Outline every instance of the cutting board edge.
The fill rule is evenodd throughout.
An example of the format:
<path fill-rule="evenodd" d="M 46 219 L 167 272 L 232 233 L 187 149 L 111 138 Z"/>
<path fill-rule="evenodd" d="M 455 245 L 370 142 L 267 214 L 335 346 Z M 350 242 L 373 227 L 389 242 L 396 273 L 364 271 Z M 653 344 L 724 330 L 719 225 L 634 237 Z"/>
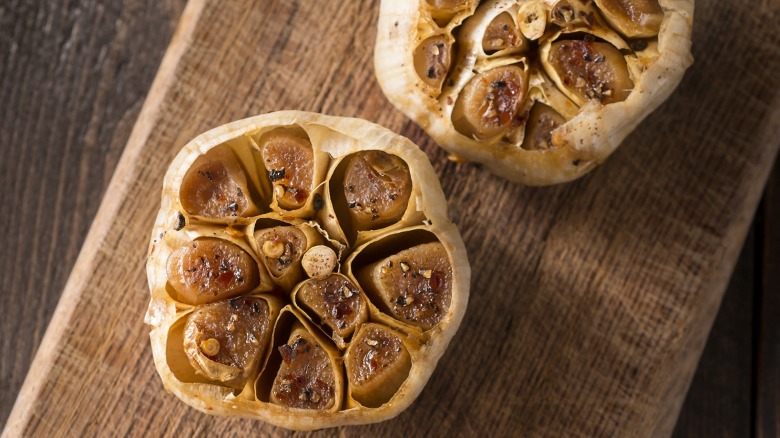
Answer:
<path fill-rule="evenodd" d="M 21 436 L 33 413 L 34 404 L 39 398 L 41 387 L 38 383 L 38 376 L 46 375 L 53 364 L 58 351 L 59 342 L 71 320 L 79 298 L 85 290 L 85 281 L 92 269 L 97 251 L 110 229 L 111 219 L 120 207 L 122 196 L 104 196 L 93 221 L 46 330 L 19 392 L 1 437 Z M 190 42 L 205 4 L 205 0 L 188 0 L 170 43 L 167 48 L 135 124 L 105 193 L 124 194 L 133 182 L 127 177 L 135 167 L 142 164 L 136 159 L 150 134 L 164 97 L 175 78 L 175 71 Z"/>
<path fill-rule="evenodd" d="M 681 354 L 692 351 L 688 356 L 681 359 L 682 369 L 690 370 L 684 375 L 671 382 L 665 398 L 667 402 L 661 410 L 652 436 L 668 437 L 672 435 L 697 368 L 716 318 L 731 277 L 737 264 L 744 243 L 750 230 L 750 226 L 755 216 L 768 181 L 775 165 L 765 166 L 762 174 L 757 178 L 761 183 L 748 190 L 745 203 L 739 218 L 739 225 L 731 228 L 731 235 L 723 240 L 740 243 L 726 248 L 720 267 L 707 287 L 716 298 L 711 302 L 709 308 L 703 310 L 702 323 L 694 326 L 699 329 L 691 333 Z M 780 154 L 780 125 L 761 133 L 761 143 L 772 144 L 767 162 L 776 163 Z M 780 121 L 780 97 L 774 99 L 770 119 Z"/>

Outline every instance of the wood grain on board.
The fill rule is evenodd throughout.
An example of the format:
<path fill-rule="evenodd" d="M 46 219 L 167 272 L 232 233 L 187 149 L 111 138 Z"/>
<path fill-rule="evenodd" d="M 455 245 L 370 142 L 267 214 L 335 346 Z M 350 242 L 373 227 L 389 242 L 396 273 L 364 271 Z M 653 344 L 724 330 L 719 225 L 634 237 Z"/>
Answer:
<path fill-rule="evenodd" d="M 450 215 L 463 232 L 474 271 L 471 305 L 460 331 L 419 400 L 394 421 L 342 430 L 343 434 L 460 434 L 525 432 L 558 435 L 571 430 L 587 435 L 670 434 L 779 145 L 780 131 L 780 79 L 771 73 L 780 67 L 780 30 L 775 30 L 779 2 L 698 1 L 694 41 L 697 61 L 676 94 L 639 128 L 606 164 L 580 181 L 563 186 L 533 189 L 503 182 L 476 166 L 452 164 L 415 125 L 401 117 L 385 100 L 374 80 L 371 59 L 378 2 L 189 2 L 149 94 L 8 423 L 6 432 L 43 435 L 67 431 L 73 434 L 260 434 L 277 430 L 263 423 L 203 416 L 164 392 L 152 364 L 147 328 L 142 322 L 147 299 L 144 260 L 165 167 L 181 146 L 198 133 L 231 120 L 277 109 L 301 109 L 370 119 L 414 139 L 430 155 L 449 197 Z"/>
<path fill-rule="evenodd" d="M 780 253 L 780 170 L 776 167 L 770 179 L 757 221 L 761 230 L 760 263 L 757 267 L 762 293 L 757 303 L 756 322 L 757 339 L 755 355 L 754 398 L 754 411 L 755 430 L 759 438 L 768 438 L 780 436 L 780 318 Z"/>
<path fill-rule="evenodd" d="M 90 226 L 185 4 L 185 0 L 132 0 L 117 2 L 90 0 L 51 1 L 3 0 L 0 4 L 0 207 L 0 315 L 0 430 L 5 423 Z"/>

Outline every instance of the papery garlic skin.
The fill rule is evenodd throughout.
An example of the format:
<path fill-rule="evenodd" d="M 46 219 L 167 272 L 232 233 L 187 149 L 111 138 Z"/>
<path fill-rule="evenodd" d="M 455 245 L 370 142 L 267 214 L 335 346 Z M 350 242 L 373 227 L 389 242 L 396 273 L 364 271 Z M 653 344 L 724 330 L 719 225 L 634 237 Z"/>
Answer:
<path fill-rule="evenodd" d="M 530 185 L 545 185 L 566 182 L 580 177 L 605 160 L 640 122 L 669 97 L 692 62 L 691 39 L 694 0 L 657 0 L 662 16 L 658 15 L 652 0 L 561 0 L 494 0 L 462 2 L 446 14 L 440 14 L 433 3 L 417 0 L 383 0 L 381 4 L 374 61 L 379 84 L 393 105 L 421 126 L 435 141 L 455 158 L 480 162 L 496 174 L 512 181 Z M 527 69 L 528 87 L 515 114 L 516 122 L 505 129 L 475 129 L 473 118 L 463 117 L 459 106 L 476 77 L 509 65 L 524 65 Z M 616 89 L 593 84 L 576 91 L 578 83 L 565 87 L 566 78 L 552 77 L 548 58 L 551 43 L 568 38 L 581 39 L 583 34 L 590 34 L 598 44 L 610 44 L 614 49 L 603 48 L 609 57 L 617 53 L 624 55 L 628 77 L 621 76 Z M 433 35 L 442 40 L 452 41 L 451 64 L 444 78 L 437 69 L 436 78 L 442 85 L 440 89 L 419 77 L 412 57 L 420 43 Z M 535 102 L 549 106 L 566 119 L 550 133 L 550 148 L 524 148 L 525 123 Z M 516 49 L 496 40 L 490 48 L 485 39 L 492 23 L 505 15 L 513 16 L 523 40 Z M 612 5 L 635 1 L 644 5 L 636 25 L 627 24 Z"/>

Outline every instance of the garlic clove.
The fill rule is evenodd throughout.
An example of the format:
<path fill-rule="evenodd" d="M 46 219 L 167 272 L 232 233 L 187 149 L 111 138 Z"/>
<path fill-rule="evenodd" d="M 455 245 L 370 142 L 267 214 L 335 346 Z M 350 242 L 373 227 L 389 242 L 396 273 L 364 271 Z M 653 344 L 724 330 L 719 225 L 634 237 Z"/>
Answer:
<path fill-rule="evenodd" d="M 343 348 L 344 340 L 353 334 L 357 326 L 365 322 L 368 318 L 368 308 L 359 288 L 344 275 L 334 273 L 322 279 L 311 279 L 301 284 L 298 290 L 294 292 L 293 301 L 308 314 L 313 315 L 316 322 L 324 326 L 339 347 Z"/>
<path fill-rule="evenodd" d="M 351 396 L 363 406 L 376 407 L 388 402 L 397 392 L 399 388 L 408 377 L 412 363 L 410 354 L 399 333 L 393 331 L 382 325 L 370 323 L 362 326 L 359 332 L 350 344 L 345 356 L 345 364 L 347 377 L 351 391 Z"/>
<path fill-rule="evenodd" d="M 525 71 L 517 66 L 504 66 L 482 73 L 474 77 L 464 88 L 455 105 L 452 118 L 455 128 L 464 135 L 481 139 L 490 138 L 504 133 L 509 129 L 519 126 L 522 106 L 527 88 Z"/>
<path fill-rule="evenodd" d="M 394 318 L 427 330 L 438 324 L 447 312 L 452 298 L 452 268 L 443 244 L 435 242 L 418 245 L 376 262 L 357 273 L 358 280 L 382 308 Z"/>
<path fill-rule="evenodd" d="M 193 368 L 199 373 L 212 380 L 240 389 L 254 374 L 268 347 L 273 320 L 268 304 L 262 298 L 250 297 L 246 298 L 240 297 L 208 304 L 197 309 L 188 318 L 185 326 L 183 347 Z"/>
<path fill-rule="evenodd" d="M 343 183 L 344 194 L 352 224 L 356 230 L 363 231 L 385 227 L 400 220 L 406 211 L 412 191 L 412 183 L 409 169 L 406 163 L 398 157 L 381 151 L 367 151 L 354 154 L 347 165 Z"/>
<path fill-rule="evenodd" d="M 326 411 L 338 406 L 336 374 L 327 353 L 317 340 L 299 324 L 295 325 L 287 342 L 279 347 L 278 351 L 282 358 L 281 365 L 274 380 L 270 396 L 270 403 L 290 408 Z"/>
<path fill-rule="evenodd" d="M 286 210 L 295 210 L 303 207 L 313 191 L 314 173 L 314 156 L 311 143 L 304 132 L 296 129 L 279 128 L 262 136 L 259 142 L 264 165 L 272 185 L 272 194 L 279 207 Z"/>
<path fill-rule="evenodd" d="M 188 213 L 209 218 L 218 218 L 246 216 L 256 212 L 257 208 L 250 197 L 246 177 L 234 153 L 227 147 L 213 148 L 207 153 L 197 158 L 183 178 L 180 191 L 180 201 L 183 207 Z"/>
<path fill-rule="evenodd" d="M 664 12 L 658 0 L 594 0 L 609 23 L 627 37 L 632 38 L 645 38 L 654 36 L 659 33 L 664 16 Z"/>
<path fill-rule="evenodd" d="M 248 253 L 238 246 L 228 241 L 214 238 L 202 238 L 183 245 L 171 253 L 167 261 L 167 275 L 171 285 L 183 302 L 190 304 L 201 304 L 235 296 L 248 292 L 260 284 L 260 275 L 256 263 Z"/>
<path fill-rule="evenodd" d="M 583 106 L 587 101 L 594 101 L 600 104 L 605 105 L 625 100 L 631 92 L 634 86 L 630 77 L 626 61 L 620 51 L 609 43 L 584 40 L 560 40 L 552 43 L 545 67 L 548 74 L 554 78 L 558 78 L 561 87 L 571 99 Z"/>

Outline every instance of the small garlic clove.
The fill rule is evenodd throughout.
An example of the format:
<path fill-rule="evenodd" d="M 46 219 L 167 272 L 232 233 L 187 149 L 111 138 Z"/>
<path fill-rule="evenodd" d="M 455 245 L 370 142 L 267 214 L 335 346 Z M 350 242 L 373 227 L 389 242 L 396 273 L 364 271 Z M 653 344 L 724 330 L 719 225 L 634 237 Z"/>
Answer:
<path fill-rule="evenodd" d="M 426 39 L 416 48 L 413 55 L 415 68 L 419 77 L 423 82 L 437 90 L 441 89 L 442 84 L 449 71 L 452 59 L 452 43 L 445 35 L 437 35 Z"/>
<path fill-rule="evenodd" d="M 298 304 L 311 311 L 328 330 L 340 338 L 346 338 L 352 334 L 358 325 L 368 320 L 368 307 L 356 285 L 345 276 L 338 274 L 332 274 L 322 279 L 312 279 L 303 283 L 296 294 L 296 300 Z"/>
<path fill-rule="evenodd" d="M 550 149 L 554 147 L 552 136 L 552 131 L 566 122 L 565 118 L 549 106 L 537 101 L 531 109 L 526 125 L 525 135 L 522 145 L 522 149 L 540 151 Z"/>
<path fill-rule="evenodd" d="M 547 22 L 546 17 L 547 13 L 543 2 L 537 0 L 524 3 L 520 6 L 518 14 L 519 20 L 519 27 L 522 34 L 529 40 L 535 41 L 542 37 L 545 31 Z"/>
<path fill-rule="evenodd" d="M 292 272 L 297 265 L 301 260 L 306 247 L 307 239 L 303 232 L 295 226 L 279 226 L 261 230 L 255 232 L 255 240 L 262 253 L 262 259 L 271 274 L 275 278 L 282 277 Z"/>
<path fill-rule="evenodd" d="M 523 45 L 523 40 L 522 36 L 519 32 L 512 16 L 507 12 L 502 12 L 493 19 L 486 29 L 482 39 L 482 48 L 484 52 L 489 53 Z"/>
<path fill-rule="evenodd" d="M 332 273 L 336 267 L 337 263 L 337 256 L 334 250 L 327 246 L 323 245 L 318 245 L 307 250 L 302 259 L 302 266 L 309 277 L 317 279 L 321 279 L 326 277 Z"/>
<path fill-rule="evenodd" d="M 558 26 L 562 28 L 574 28 L 583 27 L 590 28 L 601 23 L 600 16 L 597 10 L 591 0 L 581 1 L 583 0 L 560 0 L 554 5 L 550 11 L 550 23 Z"/>

